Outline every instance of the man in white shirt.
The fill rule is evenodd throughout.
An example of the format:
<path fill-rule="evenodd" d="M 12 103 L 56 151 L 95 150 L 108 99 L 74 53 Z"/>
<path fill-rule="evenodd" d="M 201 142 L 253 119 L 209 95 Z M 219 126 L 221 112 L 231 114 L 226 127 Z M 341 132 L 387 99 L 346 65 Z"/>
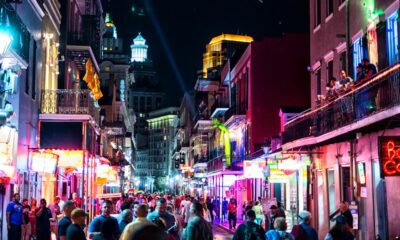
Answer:
<path fill-rule="evenodd" d="M 184 219 L 184 227 L 186 227 L 190 220 L 191 215 L 190 211 L 191 205 L 192 205 L 194 201 L 194 197 L 190 197 L 190 201 L 185 204 L 183 213 Z"/>

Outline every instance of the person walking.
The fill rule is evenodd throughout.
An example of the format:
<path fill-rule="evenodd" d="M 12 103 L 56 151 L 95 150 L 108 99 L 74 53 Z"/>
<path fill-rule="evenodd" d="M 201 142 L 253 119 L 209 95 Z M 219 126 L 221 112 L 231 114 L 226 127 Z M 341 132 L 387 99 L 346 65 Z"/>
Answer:
<path fill-rule="evenodd" d="M 8 233 L 8 240 L 20 240 L 21 238 L 22 227 L 23 219 L 23 207 L 21 203 L 19 202 L 20 200 L 20 194 L 16 192 L 13 196 L 13 200 L 7 205 L 6 212 L 6 218 Z"/>
<path fill-rule="evenodd" d="M 295 239 L 296 240 L 318 240 L 318 235 L 315 229 L 310 226 L 311 220 L 311 213 L 307 211 L 301 211 L 298 216 L 299 218 L 299 224 L 293 226 L 291 233 Z"/>
<path fill-rule="evenodd" d="M 237 218 L 236 217 L 237 211 L 237 207 L 233 198 L 232 198 L 227 206 L 228 214 L 229 229 L 231 230 L 232 228 L 235 229 L 236 227 L 236 222 Z"/>
<path fill-rule="evenodd" d="M 252 209 L 255 213 L 256 217 L 255 222 L 256 223 L 259 225 L 261 224 L 263 216 L 263 212 L 262 207 L 259 201 L 256 201 L 254 207 L 253 205 Z"/>
<path fill-rule="evenodd" d="M 167 202 L 165 198 L 160 198 L 157 200 L 157 204 L 155 210 L 147 216 L 147 220 L 151 222 L 156 218 L 161 218 L 165 220 L 166 224 L 166 229 L 171 229 L 170 232 L 175 238 L 177 236 L 179 231 L 178 227 L 178 223 L 176 221 L 175 217 L 167 212 Z"/>
<path fill-rule="evenodd" d="M 64 214 L 63 218 L 59 221 L 58 226 L 58 240 L 66 240 L 67 238 L 67 230 L 70 224 L 71 225 L 72 224 L 71 215 L 72 212 L 75 208 L 75 203 L 69 200 L 64 203 L 62 211 L 64 212 Z"/>
<path fill-rule="evenodd" d="M 270 208 L 270 212 L 265 217 L 265 227 L 267 231 L 273 229 L 275 229 L 274 225 L 275 219 L 279 217 L 278 212 L 278 207 L 276 205 L 272 205 Z"/>
<path fill-rule="evenodd" d="M 51 238 L 50 219 L 52 219 L 52 215 L 51 210 L 47 207 L 47 203 L 45 199 L 41 199 L 39 208 L 37 209 L 36 216 L 36 228 L 37 232 L 36 236 L 36 240 L 48 240 Z"/>
<path fill-rule="evenodd" d="M 102 224 L 100 234 L 94 236 L 93 239 L 94 240 L 117 240 L 118 238 L 113 231 L 113 225 L 114 223 L 112 219 L 111 218 L 107 218 Z"/>
<path fill-rule="evenodd" d="M 56 235 L 56 239 L 58 239 L 57 235 L 58 233 L 58 217 L 61 213 L 60 202 L 61 198 L 58 196 L 56 196 L 53 203 L 49 205 L 49 209 L 51 210 L 53 222 L 52 220 L 50 224 L 51 226 L 51 232 L 55 234 Z"/>
<path fill-rule="evenodd" d="M 207 197 L 206 202 L 207 208 L 209 211 L 211 219 L 211 223 L 215 222 L 214 221 L 214 205 L 211 201 L 210 197 Z"/>
<path fill-rule="evenodd" d="M 31 235 L 34 237 L 36 237 L 36 211 L 38 206 L 37 205 L 37 200 L 35 198 L 31 198 L 31 202 L 30 206 L 31 210 L 29 216 L 30 221 L 31 225 Z"/>
<path fill-rule="evenodd" d="M 191 206 L 190 211 L 193 217 L 191 219 L 187 226 L 182 235 L 182 240 L 213 240 L 213 236 L 212 231 L 211 224 L 206 221 L 203 217 L 203 205 L 198 202 L 194 202 Z"/>
<path fill-rule="evenodd" d="M 87 220 L 88 215 L 85 211 L 79 208 L 77 208 L 73 210 L 71 214 L 72 224 L 69 225 L 67 229 L 66 238 L 68 240 L 86 240 L 85 232 L 83 230 L 84 225 L 85 227 L 86 218 Z"/>
<path fill-rule="evenodd" d="M 88 233 L 89 231 L 89 237 L 93 238 L 96 235 L 100 234 L 101 230 L 101 227 L 103 223 L 106 219 L 111 218 L 111 219 L 114 223 L 111 227 L 116 236 L 120 235 L 119 227 L 117 219 L 115 217 L 111 216 L 112 208 L 112 202 L 109 200 L 104 200 L 102 204 L 102 209 L 101 207 L 102 214 L 94 218 L 91 223 L 90 222 Z"/>
<path fill-rule="evenodd" d="M 227 216 L 227 209 L 228 203 L 229 203 L 225 197 L 223 198 L 222 207 L 222 215 L 221 219 L 222 217 L 221 221 L 225 221 Z"/>
<path fill-rule="evenodd" d="M 22 233 L 22 240 L 30 240 L 31 232 L 31 225 L 29 216 L 31 208 L 30 207 L 28 203 L 28 199 L 23 199 L 22 203 L 23 209 L 22 223 L 21 227 Z"/>
<path fill-rule="evenodd" d="M 256 218 L 256 214 L 253 210 L 249 210 L 245 213 L 246 215 L 246 222 L 243 223 L 239 225 L 239 226 L 235 232 L 233 238 L 233 240 L 264 240 L 265 238 L 265 233 L 261 226 L 255 222 Z"/>
<path fill-rule="evenodd" d="M 126 209 L 121 212 L 121 216 L 122 220 L 118 222 L 120 231 L 122 233 L 127 225 L 132 222 L 133 218 L 133 215 L 131 210 L 130 209 Z"/>

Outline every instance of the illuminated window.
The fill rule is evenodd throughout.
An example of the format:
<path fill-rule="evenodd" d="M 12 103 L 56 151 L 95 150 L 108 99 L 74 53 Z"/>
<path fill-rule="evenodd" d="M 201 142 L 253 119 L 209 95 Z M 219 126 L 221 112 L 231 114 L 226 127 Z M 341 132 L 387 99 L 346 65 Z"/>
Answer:
<path fill-rule="evenodd" d="M 327 172 L 327 179 L 328 201 L 329 207 L 328 209 L 330 214 L 334 213 L 336 210 L 336 205 L 335 186 L 335 181 L 334 170 L 332 169 L 328 169 Z"/>
<path fill-rule="evenodd" d="M 363 52 L 362 41 L 362 37 L 359 37 L 358 39 L 354 41 L 353 46 L 353 67 L 354 79 L 357 79 L 357 73 L 356 69 L 359 63 L 361 63 L 361 61 L 363 58 Z"/>
<path fill-rule="evenodd" d="M 387 37 L 387 47 L 388 59 L 389 65 L 390 65 L 398 61 L 398 28 L 397 21 L 398 15 L 397 11 L 391 15 L 387 18 L 387 29 L 386 33 Z"/>

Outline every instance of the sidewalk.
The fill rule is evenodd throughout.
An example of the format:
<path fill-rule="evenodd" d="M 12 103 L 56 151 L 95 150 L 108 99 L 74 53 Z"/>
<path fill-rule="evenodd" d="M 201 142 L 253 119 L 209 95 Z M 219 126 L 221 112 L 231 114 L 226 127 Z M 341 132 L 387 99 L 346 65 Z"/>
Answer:
<path fill-rule="evenodd" d="M 234 233 L 236 229 L 232 229 L 230 231 L 229 226 L 228 220 L 225 220 L 221 222 L 220 221 L 219 219 L 214 219 L 214 225 L 218 225 L 219 227 L 223 228 L 229 232 L 233 234 Z M 236 228 L 244 221 L 241 219 L 237 219 L 236 226 Z"/>

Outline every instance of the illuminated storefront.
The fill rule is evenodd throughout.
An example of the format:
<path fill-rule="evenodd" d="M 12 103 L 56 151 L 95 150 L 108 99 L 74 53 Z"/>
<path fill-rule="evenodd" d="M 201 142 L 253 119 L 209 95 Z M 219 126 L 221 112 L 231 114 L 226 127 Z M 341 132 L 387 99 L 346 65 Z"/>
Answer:
<path fill-rule="evenodd" d="M 284 209 L 288 210 L 287 217 L 289 219 L 290 224 L 297 224 L 297 215 L 300 211 L 309 210 L 307 197 L 308 191 L 308 178 L 310 162 L 310 158 L 307 154 L 289 153 L 277 152 L 269 155 L 268 162 L 268 171 L 267 178 L 270 185 L 269 187 L 271 191 L 269 195 L 281 203 Z"/>

